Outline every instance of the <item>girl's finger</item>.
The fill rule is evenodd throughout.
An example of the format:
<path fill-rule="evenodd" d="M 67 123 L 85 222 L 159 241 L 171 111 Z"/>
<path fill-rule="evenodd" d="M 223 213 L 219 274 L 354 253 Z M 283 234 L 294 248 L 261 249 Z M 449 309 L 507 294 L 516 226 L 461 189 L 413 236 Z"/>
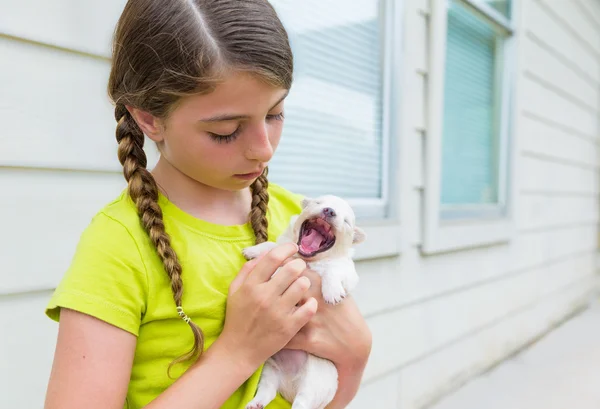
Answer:
<path fill-rule="evenodd" d="M 302 274 L 306 268 L 306 262 L 300 259 L 296 259 L 281 267 L 271 279 L 269 285 L 277 295 L 282 295 Z"/>
<path fill-rule="evenodd" d="M 311 298 L 304 303 L 304 304 L 297 308 L 295 312 L 293 312 L 292 317 L 296 324 L 299 330 L 307 324 L 315 315 L 317 311 L 318 307 L 318 303 L 315 298 Z"/>
<path fill-rule="evenodd" d="M 249 284 L 256 285 L 269 281 L 274 272 L 283 264 L 285 260 L 297 253 L 298 249 L 297 245 L 294 243 L 287 243 L 274 248 L 263 255 L 262 256 L 248 277 Z"/>
<path fill-rule="evenodd" d="M 281 296 L 281 301 L 285 308 L 289 308 L 291 312 L 297 309 L 296 305 L 301 301 L 304 295 L 311 286 L 310 280 L 306 277 L 302 277 L 304 276 L 298 278 L 293 282 L 289 286 Z"/>

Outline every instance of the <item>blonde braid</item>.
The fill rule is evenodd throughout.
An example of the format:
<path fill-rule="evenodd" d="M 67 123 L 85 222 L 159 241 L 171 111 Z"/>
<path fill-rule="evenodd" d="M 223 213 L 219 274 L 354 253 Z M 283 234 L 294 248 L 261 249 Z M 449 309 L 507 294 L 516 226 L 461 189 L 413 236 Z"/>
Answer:
<path fill-rule="evenodd" d="M 250 214 L 250 220 L 256 239 L 256 245 L 269 240 L 268 239 L 268 223 L 266 215 L 268 207 L 269 198 L 268 191 L 268 182 L 267 178 L 268 172 L 268 168 L 265 168 L 262 175 L 251 185 L 252 197 L 252 202 Z"/>
<path fill-rule="evenodd" d="M 117 104 L 115 110 L 115 117 L 117 121 L 116 137 L 118 144 L 118 158 L 123 167 L 124 176 L 128 184 L 128 193 L 135 204 L 143 226 L 155 247 L 162 261 L 165 270 L 169 276 L 177 313 L 192 329 L 194 337 L 194 344 L 191 350 L 185 355 L 172 362 L 169 368 L 176 363 L 200 356 L 204 348 L 204 337 L 201 329 L 184 314 L 181 304 L 183 290 L 182 269 L 177 256 L 170 243 L 170 238 L 165 229 L 162 212 L 158 202 L 158 187 L 151 173 L 146 169 L 147 159 L 143 149 L 144 141 L 144 134 L 123 104 Z"/>

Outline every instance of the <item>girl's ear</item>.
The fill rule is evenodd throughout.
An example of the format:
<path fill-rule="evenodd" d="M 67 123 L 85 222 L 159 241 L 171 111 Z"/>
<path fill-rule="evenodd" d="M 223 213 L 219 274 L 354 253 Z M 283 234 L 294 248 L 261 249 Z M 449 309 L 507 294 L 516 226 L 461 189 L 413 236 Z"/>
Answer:
<path fill-rule="evenodd" d="M 161 142 L 163 138 L 161 130 L 161 124 L 160 120 L 151 114 L 145 111 L 129 106 L 125 106 L 128 110 L 137 124 L 145 135 L 155 142 Z"/>

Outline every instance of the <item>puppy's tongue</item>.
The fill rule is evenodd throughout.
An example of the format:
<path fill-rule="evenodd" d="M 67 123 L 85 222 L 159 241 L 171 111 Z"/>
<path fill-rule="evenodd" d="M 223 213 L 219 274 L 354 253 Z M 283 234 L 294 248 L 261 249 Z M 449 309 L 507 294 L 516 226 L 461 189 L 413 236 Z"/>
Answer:
<path fill-rule="evenodd" d="M 325 239 L 317 230 L 311 229 L 308 233 L 303 236 L 301 242 L 301 250 L 305 253 L 309 254 L 314 252 L 318 250 Z"/>

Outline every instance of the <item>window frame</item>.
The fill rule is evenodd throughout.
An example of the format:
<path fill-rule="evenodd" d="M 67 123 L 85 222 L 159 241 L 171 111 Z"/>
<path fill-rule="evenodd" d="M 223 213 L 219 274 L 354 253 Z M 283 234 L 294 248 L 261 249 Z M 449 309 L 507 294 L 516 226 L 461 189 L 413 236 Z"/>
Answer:
<path fill-rule="evenodd" d="M 400 102 L 402 95 L 403 64 L 402 51 L 403 31 L 404 27 L 403 14 L 404 0 L 380 0 L 381 47 L 382 87 L 382 145 L 381 149 L 382 191 L 382 197 L 375 199 L 352 199 L 348 200 L 357 215 L 357 225 L 363 229 L 367 236 L 367 240 L 356 247 L 355 260 L 362 260 L 398 256 L 401 252 L 402 227 L 399 218 L 399 190 L 397 172 L 399 165 L 399 143 L 402 130 L 402 123 Z"/>
<path fill-rule="evenodd" d="M 387 219 L 390 211 L 391 189 L 390 177 L 392 160 L 390 149 L 392 142 L 392 124 L 390 112 L 395 96 L 391 91 L 391 87 L 393 79 L 391 65 L 393 54 L 393 24 L 390 20 L 391 13 L 386 13 L 393 5 L 393 0 L 378 0 L 379 4 L 381 31 L 380 39 L 381 43 L 381 69 L 382 79 L 381 84 L 382 88 L 381 97 L 382 120 L 381 127 L 381 161 L 380 165 L 381 179 L 381 190 L 382 194 L 380 198 L 356 198 L 348 200 L 354 209 L 358 218 L 368 220 L 376 220 Z"/>
<path fill-rule="evenodd" d="M 444 91 L 448 9 L 450 0 L 432 0 L 430 23 L 430 50 L 428 102 L 428 115 L 426 139 L 426 148 L 423 237 L 422 250 L 423 254 L 434 254 L 509 242 L 514 236 L 515 227 L 514 216 L 514 198 L 516 194 L 514 179 L 515 144 L 514 139 L 515 91 L 516 66 L 515 62 L 516 48 L 515 12 L 517 1 L 512 0 L 510 20 L 492 7 L 481 0 L 454 0 L 488 22 L 493 29 L 505 36 L 500 52 L 503 56 L 502 75 L 502 94 L 498 148 L 499 149 L 498 204 L 480 204 L 458 206 L 454 209 L 441 205 L 441 185 Z"/>

